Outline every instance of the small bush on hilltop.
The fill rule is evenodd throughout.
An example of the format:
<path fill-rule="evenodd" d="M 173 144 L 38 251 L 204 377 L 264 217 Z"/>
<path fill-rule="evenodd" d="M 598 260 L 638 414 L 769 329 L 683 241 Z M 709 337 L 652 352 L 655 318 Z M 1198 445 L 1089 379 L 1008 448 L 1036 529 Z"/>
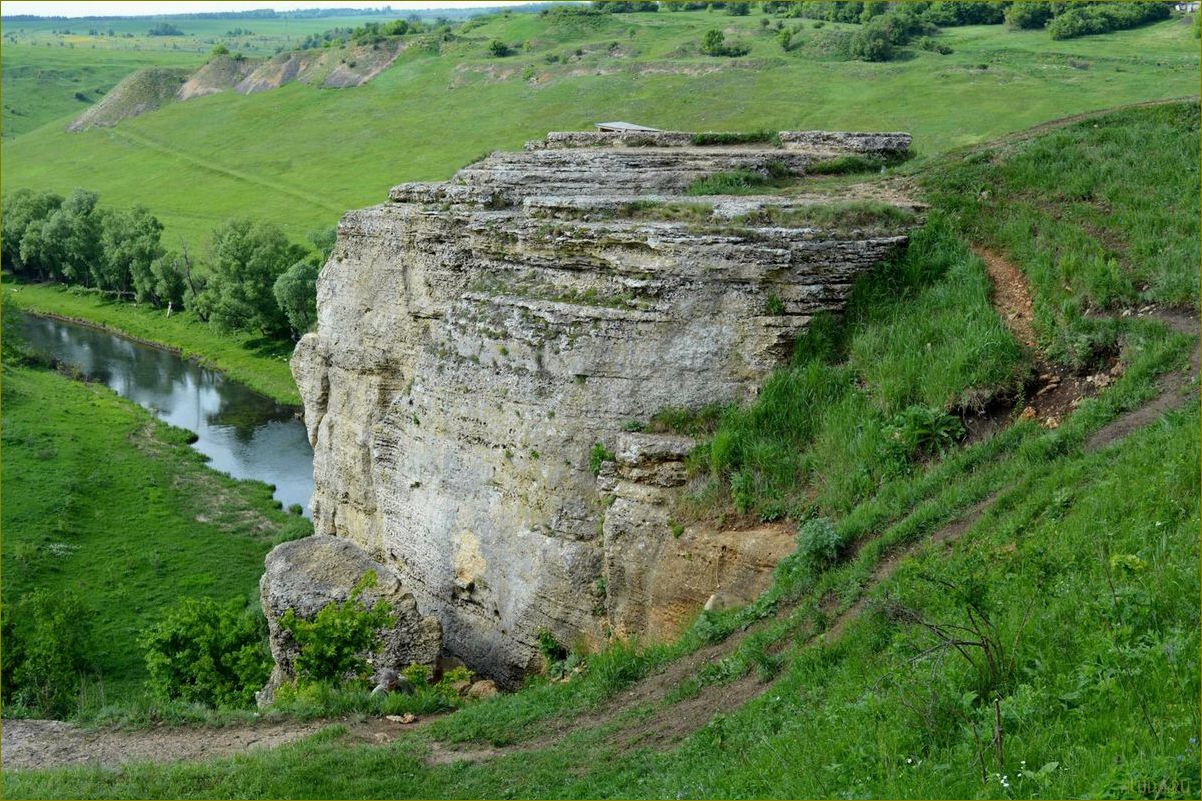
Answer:
<path fill-rule="evenodd" d="M 745 55 L 750 52 L 750 46 L 741 42 L 727 43 L 723 31 L 716 29 L 710 29 L 703 37 L 700 47 L 701 52 L 706 55 L 717 57 L 737 57 Z"/>
<path fill-rule="evenodd" d="M 271 670 L 271 660 L 266 641 L 266 624 L 261 614 L 250 612 L 238 599 L 223 604 L 209 598 L 187 598 L 144 634 L 141 640 L 149 676 L 147 686 L 153 696 L 162 701 L 181 700 L 222 708 L 247 706 L 253 703 L 255 691 L 265 683 Z"/>

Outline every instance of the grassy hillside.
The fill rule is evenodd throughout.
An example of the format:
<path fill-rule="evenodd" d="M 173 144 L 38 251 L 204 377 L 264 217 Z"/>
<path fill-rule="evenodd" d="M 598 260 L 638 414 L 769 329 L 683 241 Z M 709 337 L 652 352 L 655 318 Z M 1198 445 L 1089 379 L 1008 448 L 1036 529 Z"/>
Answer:
<path fill-rule="evenodd" d="M 135 69 L 145 66 L 198 68 L 216 44 L 223 44 L 232 52 L 263 56 L 299 46 L 304 37 L 334 28 L 352 28 L 366 22 L 393 19 L 395 15 L 379 16 L 366 15 L 341 17 L 253 19 L 174 17 L 109 18 L 84 20 L 7 20 L 0 27 L 4 47 L 0 53 L 0 77 L 4 99 L 0 127 L 5 141 L 68 115 L 78 114 Z M 184 36 L 147 36 L 149 28 L 166 20 L 184 32 Z"/>
<path fill-rule="evenodd" d="M 4 774 L 8 796 L 353 797 L 1197 797 L 1199 793 L 1199 437 L 1196 306 L 1153 318 L 1134 313 L 1150 300 L 1177 303 L 1198 277 L 1198 106 L 1175 104 L 1112 114 L 938 160 L 917 175 L 935 206 L 909 255 L 862 281 L 845 321 L 810 337 L 746 416 L 720 420 L 715 443 L 732 424 L 752 444 L 806 398 L 806 384 L 788 379 L 842 371 L 847 400 L 817 409 L 806 424 L 845 442 L 838 461 L 808 445 L 817 494 L 763 480 L 749 505 L 769 517 L 782 513 L 769 505 L 817 500 L 837 539 L 834 559 L 803 532 L 798 552 L 779 565 L 773 587 L 750 608 L 703 616 L 677 647 L 640 651 L 619 647 L 589 659 L 587 673 L 565 684 L 537 681 L 521 692 L 480 703 L 380 747 L 344 738 L 339 726 L 294 747 L 193 764 Z M 1005 384 L 1008 375 L 974 370 L 994 364 L 1000 322 L 988 305 L 985 266 L 969 246 L 988 244 L 1019 266 L 1038 313 L 1036 347 L 999 350 L 1004 364 L 1108 376 L 1050 427 L 1006 413 L 999 433 L 892 471 L 880 471 L 879 416 L 907 402 L 951 403 L 967 389 Z M 734 490 L 736 470 L 769 468 L 792 456 L 747 446 L 760 460 L 707 465 Z M 616 695 L 667 661 L 674 672 L 659 693 Z M 1139 202 L 1135 189 L 1161 180 L 1177 209 L 1164 221 L 1162 203 Z M 1103 233 L 1101 254 L 1072 250 L 1091 225 Z M 707 644 L 711 661 L 670 661 Z M 1102 222 L 1092 216 L 1100 203 L 1114 211 Z M 863 415 L 857 428 L 843 405 Z M 949 632 L 963 643 L 939 647 Z"/>
<path fill-rule="evenodd" d="M 93 663 L 98 676 L 88 676 L 82 707 L 92 710 L 106 703 L 131 704 L 143 695 L 144 668 L 136 637 L 183 596 L 254 599 L 263 557 L 277 536 L 305 533 L 310 522 L 278 509 L 266 484 L 238 481 L 204 467 L 203 457 L 187 446 L 187 432 L 161 424 L 148 412 L 100 385 L 86 384 L 48 370 L 5 362 L 3 378 L 3 551 L 4 601 L 6 605 L 35 588 L 76 590 L 94 612 Z"/>
<path fill-rule="evenodd" d="M 296 84 L 250 97 L 224 93 L 179 103 L 112 128 L 67 135 L 68 113 L 4 143 L 3 186 L 27 186 L 67 191 L 79 184 L 97 190 L 110 204 L 144 203 L 167 224 L 166 242 L 202 242 L 217 221 L 239 213 L 278 221 L 296 238 L 333 223 L 344 210 L 382 201 L 389 185 L 406 180 L 440 179 L 488 149 L 513 148 L 552 129 L 582 129 L 601 119 L 627 119 L 659 127 L 688 129 L 829 128 L 912 131 L 919 154 L 931 155 L 1057 117 L 1129 102 L 1197 93 L 1199 54 L 1189 26 L 1176 19 L 1130 31 L 1054 43 L 1045 31 L 1011 32 L 1000 26 L 949 29 L 939 38 L 955 50 L 950 56 L 912 49 L 902 59 L 880 64 L 841 60 L 831 45 L 845 26 L 805 24 L 803 48 L 785 54 L 772 31 L 760 31 L 760 13 L 741 18 L 703 11 L 558 19 L 531 14 L 499 15 L 447 42 L 409 49 L 392 67 L 363 87 L 329 91 Z M 700 56 L 697 43 L 712 26 L 752 45 L 749 56 L 734 59 Z M 486 45 L 495 38 L 514 45 L 518 52 L 506 58 L 489 58 Z M 5 103 L 23 104 L 24 88 L 5 85 Z"/>

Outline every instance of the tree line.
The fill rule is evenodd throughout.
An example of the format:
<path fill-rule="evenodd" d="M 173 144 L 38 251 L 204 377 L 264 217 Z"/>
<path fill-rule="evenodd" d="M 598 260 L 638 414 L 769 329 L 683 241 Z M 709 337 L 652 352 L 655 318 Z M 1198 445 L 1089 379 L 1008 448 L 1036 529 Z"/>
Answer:
<path fill-rule="evenodd" d="M 1165 2 L 1044 2 L 1037 0 L 1015 0 L 1011 2 L 918 2 L 896 3 L 879 1 L 859 2 L 797 2 L 793 0 L 769 0 L 762 4 L 763 13 L 803 17 L 843 23 L 867 23 L 879 17 L 901 14 L 941 27 L 1006 23 L 1012 30 L 1048 28 L 1053 39 L 1065 39 L 1125 29 L 1168 18 L 1172 4 Z"/>
<path fill-rule="evenodd" d="M 197 260 L 183 243 L 178 251 L 167 248 L 162 241 L 163 225 L 141 205 L 122 209 L 101 207 L 97 193 L 77 188 L 65 197 L 55 193 L 21 189 L 4 196 L 0 221 L 0 261 L 6 271 L 23 280 L 61 283 L 90 288 L 122 299 L 172 311 L 187 309 L 199 319 L 225 330 L 255 331 L 272 338 L 298 338 L 316 322 L 316 277 L 333 247 L 336 232 L 332 228 L 309 235 L 310 248 L 291 242 L 279 227 L 271 223 L 243 218 L 230 219 L 215 228 L 203 259 Z"/>

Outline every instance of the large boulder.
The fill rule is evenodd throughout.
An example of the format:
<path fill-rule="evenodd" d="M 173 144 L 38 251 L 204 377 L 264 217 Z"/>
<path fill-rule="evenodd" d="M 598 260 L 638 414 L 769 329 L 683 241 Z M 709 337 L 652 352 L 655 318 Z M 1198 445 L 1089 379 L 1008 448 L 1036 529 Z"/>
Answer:
<path fill-rule="evenodd" d="M 396 618 L 395 626 L 380 631 L 381 647 L 367 658 L 376 671 L 387 668 L 399 672 L 411 664 L 436 665 L 442 645 L 442 630 L 438 621 L 419 612 L 414 596 L 403 588 L 397 574 L 348 540 L 326 535 L 315 535 L 276 546 L 265 558 L 266 570 L 260 582 L 262 608 L 268 622 L 270 646 L 275 666 L 267 685 L 256 695 L 260 707 L 270 704 L 278 687 L 296 678 L 294 664 L 299 648 L 290 632 L 280 626 L 280 619 L 290 608 L 299 618 L 312 619 L 327 605 L 347 600 L 368 571 L 376 573 L 376 582 L 359 596 L 369 608 L 380 602 L 388 602 Z"/>

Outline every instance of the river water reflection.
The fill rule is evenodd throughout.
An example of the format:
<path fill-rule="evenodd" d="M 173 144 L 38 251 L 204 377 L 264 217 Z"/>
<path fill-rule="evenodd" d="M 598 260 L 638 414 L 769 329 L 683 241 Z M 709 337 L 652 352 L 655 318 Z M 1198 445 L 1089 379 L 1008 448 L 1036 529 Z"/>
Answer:
<path fill-rule="evenodd" d="M 241 479 L 256 479 L 276 486 L 275 497 L 286 506 L 299 503 L 309 515 L 308 503 L 313 489 L 312 450 L 296 408 L 282 405 L 213 370 L 207 369 L 166 350 L 146 346 L 99 329 L 22 313 L 21 327 L 25 340 L 33 351 L 67 364 L 148 409 L 168 423 L 197 433 L 198 439 L 193 447 L 210 458 L 210 467 Z"/>

